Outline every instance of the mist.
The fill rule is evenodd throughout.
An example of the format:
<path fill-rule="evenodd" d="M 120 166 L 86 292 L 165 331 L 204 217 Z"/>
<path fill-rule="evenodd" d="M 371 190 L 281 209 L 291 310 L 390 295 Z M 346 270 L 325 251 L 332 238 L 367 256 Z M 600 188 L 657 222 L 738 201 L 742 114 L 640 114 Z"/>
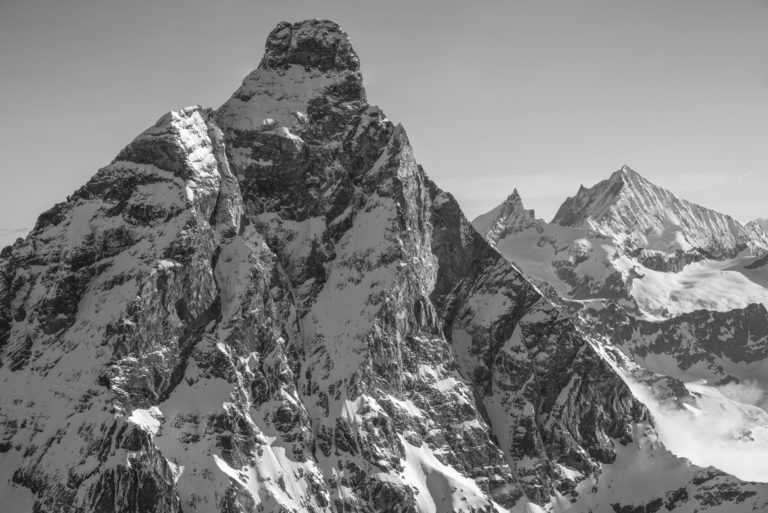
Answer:
<path fill-rule="evenodd" d="M 768 454 L 768 412 L 754 405 L 763 399 L 765 393 L 754 383 L 733 384 L 722 387 L 709 386 L 704 380 L 685 384 L 691 396 L 682 400 L 682 405 L 673 399 L 659 400 L 647 385 L 631 379 L 627 380 L 633 392 L 648 408 L 652 415 L 659 438 L 670 451 L 679 457 L 683 457 L 700 466 L 712 466 L 746 481 L 768 482 L 768 458 L 755 458 L 756 454 Z"/>

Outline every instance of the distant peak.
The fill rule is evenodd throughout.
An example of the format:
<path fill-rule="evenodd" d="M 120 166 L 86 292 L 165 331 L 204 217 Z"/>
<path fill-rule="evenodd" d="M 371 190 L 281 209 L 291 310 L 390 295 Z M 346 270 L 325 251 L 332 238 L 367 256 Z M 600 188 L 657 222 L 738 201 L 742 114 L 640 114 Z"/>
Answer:
<path fill-rule="evenodd" d="M 525 209 L 523 201 L 517 189 L 515 187 L 512 193 L 508 196 L 502 205 L 501 204 L 503 216 L 508 216 L 513 213 L 516 215 L 521 214 L 531 219 L 535 219 L 535 211 L 532 209 Z"/>
<path fill-rule="evenodd" d="M 505 201 L 487 213 L 477 217 L 472 223 L 476 230 L 483 235 L 493 246 L 500 239 L 511 233 L 515 233 L 539 225 L 534 209 L 525 209 L 519 191 L 515 188 Z"/>
<path fill-rule="evenodd" d="M 634 179 L 639 179 L 647 181 L 647 180 L 634 170 L 627 165 L 623 165 L 620 169 L 614 172 L 609 179 L 610 180 L 623 179 L 627 178 Z"/>
<path fill-rule="evenodd" d="M 744 247 L 766 247 L 768 236 L 761 230 L 748 230 L 728 216 L 676 197 L 672 192 L 649 181 L 625 164 L 608 178 L 589 188 L 580 188 L 576 196 L 569 198 L 561 205 L 552 222 L 563 226 L 583 228 L 611 237 L 618 243 L 628 247 L 652 249 L 667 252 L 678 250 L 702 249 L 713 255 L 730 255 Z"/>
<path fill-rule="evenodd" d="M 580 186 L 576 196 L 570 197 L 563 203 L 553 219 L 552 223 L 566 226 L 577 226 L 588 225 L 598 218 L 610 215 L 611 207 L 623 198 L 646 194 L 647 189 L 658 189 L 657 187 L 631 168 L 625 164 L 611 174 L 609 178 L 603 180 L 591 187 Z"/>
<path fill-rule="evenodd" d="M 518 205 L 522 206 L 522 200 L 517 189 L 515 188 L 511 194 L 507 197 L 506 202 L 508 204 Z"/>
<path fill-rule="evenodd" d="M 265 47 L 265 53 L 261 64 L 262 68 L 278 68 L 290 65 L 300 65 L 325 71 L 333 70 L 342 71 L 347 70 L 358 71 L 360 66 L 358 57 L 351 44 L 348 36 L 336 22 L 330 20 L 313 19 L 293 23 L 285 22 L 279 23 L 268 36 Z"/>
<path fill-rule="evenodd" d="M 747 223 L 747 226 L 758 227 L 763 230 L 767 232 L 768 232 L 768 218 L 757 218 Z"/>

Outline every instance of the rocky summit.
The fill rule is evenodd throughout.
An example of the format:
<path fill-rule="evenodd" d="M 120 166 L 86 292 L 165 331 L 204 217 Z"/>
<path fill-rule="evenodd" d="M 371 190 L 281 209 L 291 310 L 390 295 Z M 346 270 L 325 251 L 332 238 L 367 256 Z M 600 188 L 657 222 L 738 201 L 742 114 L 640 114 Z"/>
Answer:
<path fill-rule="evenodd" d="M 625 376 L 626 356 L 559 303 L 550 299 L 472 227 L 451 195 L 439 189 L 416 161 L 405 130 L 367 102 L 357 56 L 346 34 L 332 21 L 281 23 L 269 35 L 261 64 L 218 110 L 192 107 L 164 115 L 65 201 L 42 213 L 31 233 L 0 254 L 0 494 L 3 511 L 156 513 L 203 512 L 527 512 L 756 511 L 768 509 L 768 484 L 744 482 L 712 467 L 700 467 L 671 453 L 659 438 L 652 417 Z M 534 213 L 513 216 L 506 214 L 527 227 Z"/>

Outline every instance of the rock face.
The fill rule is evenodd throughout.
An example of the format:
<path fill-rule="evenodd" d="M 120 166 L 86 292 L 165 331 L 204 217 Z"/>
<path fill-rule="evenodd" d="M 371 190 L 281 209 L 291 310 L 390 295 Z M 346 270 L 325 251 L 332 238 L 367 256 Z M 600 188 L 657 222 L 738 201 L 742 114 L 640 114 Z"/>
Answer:
<path fill-rule="evenodd" d="M 768 390 L 768 312 L 763 304 L 751 304 L 744 308 L 723 312 L 699 310 L 659 322 L 640 319 L 630 315 L 623 309 L 611 303 L 603 308 L 586 309 L 589 324 L 594 327 L 598 334 L 611 340 L 613 344 L 621 347 L 646 369 L 662 374 L 673 374 L 675 378 L 690 381 L 704 379 L 713 384 L 737 383 L 755 381 L 763 390 Z"/>
<path fill-rule="evenodd" d="M 494 247 L 498 241 L 510 235 L 521 232 L 527 229 L 539 227 L 543 222 L 536 219 L 534 210 L 525 209 L 518 191 L 514 189 L 513 193 L 501 204 L 489 212 L 476 218 L 472 223 L 476 230 Z"/>
<path fill-rule="evenodd" d="M 768 507 L 768 487 L 693 466 L 667 453 L 657 440 L 646 411 L 617 371 L 622 356 L 584 333 L 471 227 L 450 195 L 438 189 L 415 161 L 406 133 L 366 101 L 356 55 L 343 31 L 332 21 L 281 23 L 269 36 L 261 65 L 217 112 L 195 107 L 168 114 L 132 142 L 69 199 L 41 215 L 31 235 L 1 252 L 0 267 L 0 495 L 11 511 L 62 512 L 221 512 L 386 511 L 396 512 L 501 511 L 551 505 L 573 512 L 652 509 L 747 511 Z M 638 479 L 654 480 L 664 471 L 668 479 L 640 494 L 630 493 Z"/>
<path fill-rule="evenodd" d="M 745 228 L 751 235 L 752 239 L 758 240 L 762 238 L 764 234 L 768 234 L 768 219 L 756 219 L 746 223 Z"/>
<path fill-rule="evenodd" d="M 609 238 L 584 229 L 560 226 L 535 218 L 534 211 L 525 209 L 516 189 L 501 205 L 472 221 L 473 226 L 496 249 L 523 272 L 543 291 L 551 298 L 581 299 L 596 298 L 607 298 L 620 299 L 631 302 L 630 293 L 633 274 L 631 265 L 624 265 L 626 261 L 616 261 L 621 252 Z"/>
<path fill-rule="evenodd" d="M 543 222 L 518 223 L 523 203 L 516 201 L 518 216 L 508 214 L 501 207 L 474 221 L 475 226 L 511 262 L 530 277 L 557 302 L 573 313 L 580 327 L 609 354 L 613 354 L 617 370 L 625 376 L 635 396 L 647 405 L 663 439 L 676 454 L 688 456 L 695 462 L 708 462 L 739 475 L 764 481 L 768 475 L 755 467 L 754 455 L 764 451 L 768 441 L 764 434 L 768 425 L 768 371 L 766 294 L 768 281 L 765 252 L 756 256 L 744 251 L 732 259 L 733 251 L 716 253 L 712 246 L 677 248 L 644 247 L 648 240 L 626 243 L 635 237 L 634 225 L 599 227 L 588 217 L 586 229 Z M 658 211 L 672 211 L 680 201 L 668 194 L 654 209 Z M 707 226 L 709 212 L 704 209 L 695 214 L 705 217 L 688 221 L 690 226 Z M 629 178 L 629 183 L 643 180 L 625 169 L 608 182 Z M 612 205 L 604 209 L 609 217 L 617 214 Z M 640 202 L 636 204 L 640 219 L 646 214 Z M 689 240 L 709 240 L 697 232 Z M 746 230 L 758 235 L 762 232 L 748 225 Z M 645 183 L 647 192 L 659 188 Z M 720 457 L 699 457 L 709 452 Z M 561 212 L 574 202 L 569 198 Z"/>
<path fill-rule="evenodd" d="M 687 251 L 696 248 L 718 257 L 732 256 L 746 248 L 763 250 L 768 248 L 768 238 L 762 230 L 753 228 L 748 229 L 730 217 L 678 198 L 670 192 L 651 183 L 625 165 L 609 178 L 588 189 L 582 186 L 575 197 L 568 198 L 559 209 L 552 222 L 559 225 L 589 229 L 612 238 L 620 245 L 630 248 L 643 248 L 671 252 L 677 250 Z"/>

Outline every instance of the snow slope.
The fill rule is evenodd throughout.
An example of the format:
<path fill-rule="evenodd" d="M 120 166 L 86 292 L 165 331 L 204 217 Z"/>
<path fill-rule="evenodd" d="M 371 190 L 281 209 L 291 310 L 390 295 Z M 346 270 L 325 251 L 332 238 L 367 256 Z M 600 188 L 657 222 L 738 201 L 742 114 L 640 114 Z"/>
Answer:
<path fill-rule="evenodd" d="M 754 261 L 755 257 L 748 255 L 741 255 L 736 258 L 724 260 L 705 260 L 688 264 L 680 272 L 662 272 L 635 265 L 636 272 L 639 276 L 633 280 L 631 294 L 637 302 L 640 309 L 648 315 L 655 318 L 668 318 L 699 310 L 706 310 L 724 312 L 745 307 L 751 304 L 762 304 L 768 307 L 768 274 L 763 270 L 745 268 L 744 262 Z"/>

